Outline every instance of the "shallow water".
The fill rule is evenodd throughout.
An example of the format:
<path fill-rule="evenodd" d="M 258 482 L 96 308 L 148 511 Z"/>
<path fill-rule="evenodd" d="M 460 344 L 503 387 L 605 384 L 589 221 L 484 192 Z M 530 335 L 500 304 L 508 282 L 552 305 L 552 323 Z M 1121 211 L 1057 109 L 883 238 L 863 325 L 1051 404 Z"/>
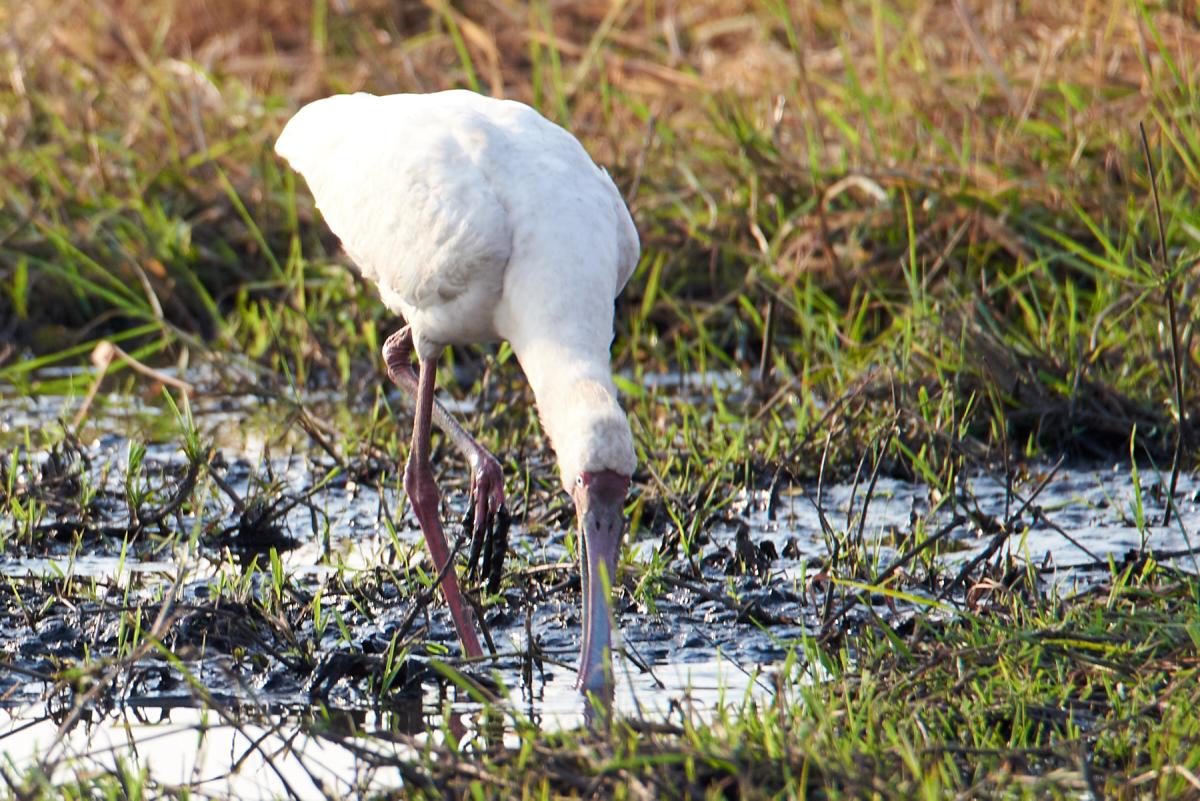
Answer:
<path fill-rule="evenodd" d="M 58 765 L 63 778 L 82 766 L 95 770 L 115 771 L 119 763 L 149 766 L 156 781 L 167 786 L 190 786 L 200 797 L 229 798 L 339 798 L 385 791 L 403 784 L 399 770 L 387 762 L 415 758 L 425 737 L 442 741 L 441 725 L 448 725 L 462 741 L 483 735 L 471 731 L 489 725 L 479 705 L 467 699 L 454 704 L 450 722 L 433 720 L 439 713 L 417 709 L 408 714 L 340 713 L 329 719 L 300 719 L 283 716 L 260 721 L 256 715 L 197 709 L 186 694 L 176 699 L 164 698 L 113 711 L 98 720 L 82 722 L 64 734 L 40 704 L 0 710 L 0 749 L 15 765 Z M 731 676 L 738 671 L 720 660 L 703 663 L 667 666 L 655 672 L 673 691 L 666 695 L 648 678 L 634 676 L 622 683 L 615 704 L 619 714 L 654 719 L 665 715 L 667 703 L 682 703 L 703 714 L 703 698 L 735 695 L 731 688 L 746 684 L 746 676 Z M 578 698 L 566 674 L 547 684 L 537 704 L 540 725 L 549 728 L 574 728 L 584 724 Z M 515 734 L 501 734 L 510 746 L 518 743 Z M 763 696 L 767 688 L 755 685 L 751 691 Z M 369 750 L 374 758 L 362 759 L 363 749 Z"/>
<path fill-rule="evenodd" d="M 270 631 L 240 632 L 214 605 L 214 585 L 248 575 L 248 593 L 270 592 L 270 571 L 243 573 L 235 563 L 248 559 L 229 530 L 240 512 L 228 496 L 270 503 L 302 496 L 273 521 L 274 531 L 295 543 L 278 562 L 295 593 L 314 594 L 335 579 L 378 576 L 380 565 L 400 574 L 425 558 L 421 533 L 406 512 L 392 531 L 388 520 L 405 505 L 399 489 L 338 475 L 330 458 L 304 447 L 281 448 L 244 421 L 234 401 L 195 403 L 196 418 L 206 434 L 222 443 L 224 489 L 204 484 L 200 502 L 183 506 L 164 525 L 173 537 L 146 536 L 127 548 L 109 538 L 25 543 L 18 519 L 0 519 L 6 541 L 0 571 L 30 598 L 76 581 L 91 588 L 79 597 L 47 595 L 32 628 L 28 610 L 9 601 L 0 620 L 0 646 L 13 670 L 0 678 L 6 720 L 0 722 L 0 747 L 18 766 L 64 754 L 106 768 L 117 755 L 153 767 L 156 778 L 218 796 L 269 797 L 291 792 L 303 797 L 395 786 L 399 777 L 389 770 L 374 771 L 312 717 L 319 682 L 267 649 L 247 661 L 242 653 L 268 644 L 287 649 Z M 1162 520 L 1165 478 L 1143 472 L 1139 494 L 1127 465 L 1046 467 L 1027 472 L 1011 490 L 993 476 L 978 475 L 963 481 L 957 504 L 938 504 L 928 487 L 890 478 L 856 484 L 783 488 L 772 501 L 769 490 L 742 491 L 705 530 L 689 556 L 678 550 L 666 562 L 669 573 L 687 580 L 642 597 L 629 579 L 615 609 L 623 647 L 616 663 L 618 713 L 656 722 L 769 699 L 787 657 L 820 629 L 827 598 L 821 578 L 836 540 L 861 538 L 875 574 L 900 559 L 915 525 L 930 533 L 949 522 L 952 508 L 970 517 L 946 535 L 935 561 L 949 576 L 995 544 L 989 521 L 1011 519 L 1013 533 L 994 554 L 1038 567 L 1042 591 L 1069 594 L 1108 579 L 1102 564 L 1146 547 L 1159 551 L 1188 551 L 1200 519 L 1200 481 L 1183 475 L 1177 495 L 1178 515 L 1170 527 L 1146 524 Z M 582 726 L 585 711 L 573 686 L 580 635 L 577 580 L 567 531 L 558 526 L 526 528 L 516 522 L 510 536 L 509 584 L 485 616 L 499 653 L 488 665 L 467 670 L 508 688 L 503 708 L 548 729 Z M 389 711 L 373 711 L 361 684 L 334 674 L 323 696 L 337 718 L 351 717 L 359 729 L 437 736 L 444 725 L 479 737 L 485 715 L 477 701 L 448 688 L 431 664 L 458 651 L 449 617 L 439 603 L 417 615 L 413 634 L 449 649 L 411 654 L 413 685 Z M 59 743 L 58 724 L 73 699 L 35 677 L 52 675 L 59 663 L 115 648 L 121 634 L 106 614 L 121 604 L 155 604 L 166 595 L 185 613 L 177 640 L 182 665 L 209 695 L 201 699 L 176 669 L 147 653 L 139 675 L 123 677 L 101 703 L 84 704 L 86 718 Z M 412 609 L 412 598 L 384 574 L 364 597 L 330 595 L 328 609 L 339 616 L 322 634 L 309 625 L 296 633 L 314 644 L 318 657 L 345 652 L 342 627 L 357 651 L 379 659 Z M 135 403 L 128 418 L 92 435 L 76 458 L 77 477 L 95 493 L 98 519 L 124 520 L 123 487 L 130 453 L 126 430 L 137 426 Z M 917 584 L 903 590 L 924 603 L 873 595 L 849 607 L 847 620 L 874 613 L 893 620 L 928 612 L 933 603 L 961 603 L 965 587 L 942 600 Z M 147 485 L 169 489 L 185 470 L 186 460 L 174 444 L 147 447 L 143 472 Z M 628 539 L 633 576 L 649 571 L 662 538 L 640 530 Z M 0 427 L 15 433 L 64 400 L 8 408 Z M 53 460 L 36 445 L 26 456 L 31 476 Z M 197 708 L 215 704 L 239 710 L 233 725 Z M 749 601 L 776 620 L 764 627 L 740 613 Z M 447 531 L 466 501 L 462 493 L 448 492 Z M 355 747 L 407 749 L 391 739 L 369 737 Z M 799 660 L 788 680 L 811 680 L 811 668 Z M 47 509 L 43 524 L 73 514 Z M 1195 572 L 1194 556 L 1174 560 Z"/>
<path fill-rule="evenodd" d="M 397 768 L 371 766 L 332 737 L 312 735 L 307 728 L 288 718 L 264 723 L 222 720 L 219 714 L 189 706 L 149 705 L 110 714 L 98 722 L 77 725 L 64 738 L 57 723 L 37 707 L 0 711 L 0 749 L 15 766 L 38 764 L 57 765 L 60 780 L 69 777 L 75 769 L 115 772 L 121 762 L 126 766 L 148 766 L 155 781 L 167 787 L 191 787 L 199 797 L 228 798 L 335 798 L 394 788 L 402 783 Z M 415 749 L 376 738 L 373 748 L 391 747 L 397 758 L 411 757 Z M 366 732 L 371 730 L 371 721 L 364 720 Z"/>

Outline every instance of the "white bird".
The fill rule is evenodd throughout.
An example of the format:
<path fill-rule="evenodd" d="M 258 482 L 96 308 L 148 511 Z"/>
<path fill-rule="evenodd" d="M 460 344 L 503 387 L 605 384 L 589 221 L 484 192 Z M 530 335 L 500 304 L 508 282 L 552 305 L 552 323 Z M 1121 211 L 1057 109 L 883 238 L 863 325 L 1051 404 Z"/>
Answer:
<path fill-rule="evenodd" d="M 583 637 L 577 686 L 585 693 L 612 696 L 610 591 L 624 528 L 623 505 L 636 462 L 633 439 L 611 376 L 614 301 L 634 271 L 640 250 L 636 229 L 616 186 L 571 134 L 523 103 L 489 98 L 463 90 L 421 95 L 339 95 L 309 103 L 290 120 L 276 143 L 276 152 L 304 177 L 324 218 L 366 278 L 376 283 L 384 303 L 408 323 L 387 340 L 382 351 L 391 379 L 416 399 L 412 445 L 403 482 L 442 581 L 442 588 L 467 656 L 482 656 L 471 613 L 463 601 L 438 516 L 439 496 L 430 461 L 430 425 L 437 422 L 471 463 L 475 537 L 490 527 L 505 500 L 499 462 L 470 436 L 434 398 L 436 360 L 447 345 L 508 340 L 533 389 L 542 424 L 555 450 L 563 487 L 574 499 L 582 545 Z M 418 375 L 410 364 L 414 348 L 420 364 Z"/>

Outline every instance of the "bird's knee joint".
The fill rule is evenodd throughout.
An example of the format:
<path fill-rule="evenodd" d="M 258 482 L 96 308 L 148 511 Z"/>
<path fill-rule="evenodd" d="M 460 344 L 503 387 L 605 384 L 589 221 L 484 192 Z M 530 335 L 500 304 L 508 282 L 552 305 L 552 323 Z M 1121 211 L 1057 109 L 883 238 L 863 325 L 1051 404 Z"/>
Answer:
<path fill-rule="evenodd" d="M 384 344 L 381 353 L 385 364 L 389 373 L 393 375 L 400 375 L 411 370 L 411 364 L 409 361 L 407 351 L 394 344 L 390 340 Z"/>

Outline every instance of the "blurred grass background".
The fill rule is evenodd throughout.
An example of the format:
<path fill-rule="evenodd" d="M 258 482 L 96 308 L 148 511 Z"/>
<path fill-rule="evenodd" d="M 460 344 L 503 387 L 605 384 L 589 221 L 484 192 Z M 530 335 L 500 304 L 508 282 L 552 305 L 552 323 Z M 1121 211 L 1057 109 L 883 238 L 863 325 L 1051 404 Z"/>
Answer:
<path fill-rule="evenodd" d="M 1082 2 L 734 0 L 384 2 L 380 0 L 137 2 L 130 0 L 8 0 L 0 13 L 0 379 L 25 392 L 64 392 L 64 379 L 36 368 L 82 363 L 103 337 L 158 365 L 250 365 L 249 384 L 364 385 L 378 377 L 377 344 L 398 324 L 349 269 L 332 236 L 317 222 L 308 192 L 270 151 L 274 136 L 300 103 L 329 93 L 427 91 L 463 86 L 528 102 L 578 135 L 627 196 L 643 238 L 643 262 L 620 303 L 616 360 L 647 443 L 686 440 L 699 421 L 664 405 L 641 378 L 648 371 L 738 370 L 756 390 L 750 403 L 729 405 L 719 388 L 708 407 L 758 441 L 759 456 L 810 473 L 825 439 L 834 458 L 853 461 L 884 426 L 896 426 L 896 459 L 909 473 L 938 472 L 939 460 L 1063 451 L 1094 456 L 1127 451 L 1134 430 L 1146 454 L 1163 454 L 1196 395 L 1186 384 L 1195 364 L 1191 308 L 1200 239 L 1199 3 L 1096 0 Z M 1147 124 L 1166 221 L 1167 260 L 1151 255 L 1156 231 L 1137 122 Z M 1166 290 L 1179 300 L 1183 411 L 1173 388 Z M 478 350 L 454 355 L 454 364 L 478 364 Z M 481 373 L 458 370 L 461 392 Z"/>

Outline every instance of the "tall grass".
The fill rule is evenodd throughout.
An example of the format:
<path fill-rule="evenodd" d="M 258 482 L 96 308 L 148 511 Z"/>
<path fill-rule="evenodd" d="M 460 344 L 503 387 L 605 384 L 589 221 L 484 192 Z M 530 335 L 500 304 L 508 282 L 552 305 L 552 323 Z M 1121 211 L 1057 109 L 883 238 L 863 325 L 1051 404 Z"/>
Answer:
<path fill-rule="evenodd" d="M 1182 302 L 1183 377 L 1193 372 L 1189 307 L 1200 226 L 1193 198 L 1200 167 L 1196 75 L 1187 57 L 1200 47 L 1194 11 L 1114 0 L 1084 8 L 882 2 L 504 6 L 438 3 L 399 12 L 387 4 L 207 3 L 192 9 L 164 3 L 59 4 L 39 1 L 9 10 L 0 111 L 7 146 L 0 156 L 0 304 L 8 343 L 0 378 L 39 391 L 32 365 L 73 364 L 97 339 L 137 333 L 151 359 L 226 361 L 235 353 L 301 385 L 370 376 L 378 331 L 396 324 L 348 269 L 297 182 L 270 154 L 272 138 L 298 103 L 331 91 L 424 91 L 462 85 L 527 100 L 578 134 L 626 192 L 645 243 L 642 267 L 621 301 L 616 362 L 626 370 L 735 369 L 750 377 L 761 356 L 767 301 L 775 305 L 768 410 L 734 411 L 793 433 L 776 449 L 810 471 L 814 454 L 804 449 L 823 408 L 857 391 L 865 415 L 903 411 L 901 453 L 939 447 L 938 428 L 952 418 L 974 454 L 1069 449 L 1092 455 L 1122 448 L 1136 424 L 1144 447 L 1163 454 L 1180 423 L 1189 433 L 1193 390 L 1175 398 L 1163 323 L 1167 288 Z M 1137 121 L 1146 121 L 1159 179 L 1171 275 L 1150 266 L 1153 225 L 1148 182 L 1137 144 Z M 649 430 L 657 428 L 650 399 L 634 408 Z"/>

